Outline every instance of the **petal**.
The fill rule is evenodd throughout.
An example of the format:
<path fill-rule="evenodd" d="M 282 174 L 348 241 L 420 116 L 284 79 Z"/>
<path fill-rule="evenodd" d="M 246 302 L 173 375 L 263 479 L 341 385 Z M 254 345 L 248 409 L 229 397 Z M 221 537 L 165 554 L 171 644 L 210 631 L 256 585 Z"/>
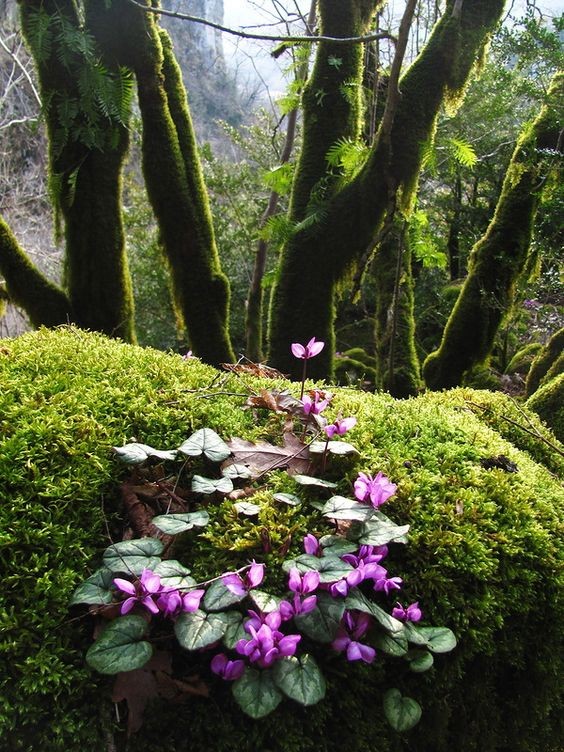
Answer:
<path fill-rule="evenodd" d="M 303 345 L 294 342 L 291 346 L 291 351 L 293 355 L 297 358 L 301 358 L 302 359 L 306 358 L 306 350 Z"/>
<path fill-rule="evenodd" d="M 361 660 L 367 663 L 371 663 L 375 660 L 376 653 L 375 649 L 367 645 L 362 644 L 358 644 L 361 656 Z"/>
<path fill-rule="evenodd" d="M 293 656 L 295 653 L 298 644 L 301 639 L 301 635 L 289 635 L 284 637 L 279 641 L 278 646 L 279 653 L 283 656 Z"/>
<path fill-rule="evenodd" d="M 127 593 L 131 595 L 136 595 L 136 589 L 134 585 L 130 582 L 124 579 L 120 578 L 113 579 L 113 584 L 121 591 Z"/>
<path fill-rule="evenodd" d="M 350 641 L 347 647 L 346 652 L 347 659 L 350 661 L 362 660 L 362 654 L 359 643 L 354 641 Z"/>
<path fill-rule="evenodd" d="M 347 648 L 351 641 L 349 636 L 343 633 L 332 641 L 331 646 L 336 652 L 341 652 Z"/>
<path fill-rule="evenodd" d="M 320 581 L 320 577 L 319 572 L 315 571 L 311 571 L 304 574 L 302 580 L 302 594 L 306 594 L 311 593 L 316 590 L 319 585 Z"/>
<path fill-rule="evenodd" d="M 265 565 L 262 563 L 257 564 L 254 561 L 247 574 L 247 578 L 250 588 L 256 587 L 262 583 L 264 577 Z"/>
<path fill-rule="evenodd" d="M 304 614 L 308 613 L 313 610 L 316 606 L 317 602 L 317 597 L 315 594 L 304 599 L 301 605 L 301 613 Z"/>
<path fill-rule="evenodd" d="M 242 595 L 246 594 L 247 590 L 243 581 L 239 575 L 235 574 L 228 574 L 221 577 L 222 581 L 226 588 L 231 592 L 236 595 Z"/>
<path fill-rule="evenodd" d="M 316 555 L 319 551 L 319 543 L 316 537 L 312 534 L 307 534 L 303 540 L 303 545 L 305 553 L 312 555 Z"/>
<path fill-rule="evenodd" d="M 332 438 L 338 430 L 337 426 L 334 424 L 330 424 L 324 427 L 325 432 L 328 437 L 328 438 Z"/>
<path fill-rule="evenodd" d="M 141 601 L 142 605 L 146 607 L 151 613 L 155 614 L 159 614 L 159 609 L 157 605 L 153 600 L 151 596 L 145 596 Z"/>
<path fill-rule="evenodd" d="M 296 568 L 292 568 L 289 573 L 288 586 L 291 591 L 295 593 L 301 592 L 302 583 L 302 579 L 299 570 Z"/>
<path fill-rule="evenodd" d="M 292 618 L 293 618 L 294 614 L 294 610 L 292 605 L 287 601 L 282 601 L 279 605 L 279 611 L 281 615 L 283 621 L 287 621 Z"/>
<path fill-rule="evenodd" d="M 210 667 L 213 673 L 223 676 L 224 674 L 225 668 L 228 663 L 228 659 L 226 655 L 221 653 L 213 657 L 210 663 Z"/>
<path fill-rule="evenodd" d="M 264 619 L 264 623 L 268 626 L 273 630 L 277 630 L 280 626 L 283 618 L 280 610 L 276 610 L 269 613 Z"/>
<path fill-rule="evenodd" d="M 137 602 L 137 598 L 128 598 L 122 603 L 120 611 L 121 615 L 123 615 L 129 613 Z"/>
<path fill-rule="evenodd" d="M 228 661 L 224 673 L 224 677 L 226 680 L 233 681 L 239 679 L 245 671 L 245 664 L 243 660 L 236 660 L 232 661 Z"/>
<path fill-rule="evenodd" d="M 313 357 L 319 354 L 323 349 L 326 344 L 322 341 L 315 341 L 315 337 L 308 342 L 307 349 L 309 353 L 309 357 Z"/>
<path fill-rule="evenodd" d="M 342 435 L 352 428 L 356 425 L 357 421 L 356 417 L 353 416 L 342 419 L 339 423 L 339 434 Z"/>
<path fill-rule="evenodd" d="M 183 597 L 182 601 L 182 605 L 183 611 L 188 613 L 192 613 L 198 609 L 202 598 L 205 593 L 205 590 L 201 589 L 191 591 Z"/>

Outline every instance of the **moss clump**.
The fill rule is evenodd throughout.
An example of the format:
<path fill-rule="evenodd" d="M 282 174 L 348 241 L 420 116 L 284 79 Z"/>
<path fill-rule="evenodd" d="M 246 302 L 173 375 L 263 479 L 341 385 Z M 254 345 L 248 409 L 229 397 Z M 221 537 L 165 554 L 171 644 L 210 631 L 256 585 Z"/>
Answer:
<path fill-rule="evenodd" d="M 398 672 L 398 666 L 379 660 L 372 667 L 347 665 L 339 658 L 327 664 L 328 698 L 311 709 L 284 702 L 270 718 L 252 722 L 234 706 L 229 690 L 202 668 L 202 679 L 212 685 L 210 698 L 192 698 L 183 708 L 154 704 L 145 712 L 145 728 L 128 742 L 130 752 L 204 751 L 212 747 L 219 752 L 335 752 L 345 745 L 399 752 L 406 744 L 385 726 L 380 708 L 382 689 L 395 685 L 416 697 L 425 709 L 421 723 L 407 739 L 413 752 L 476 752 L 555 752 L 563 747 L 560 665 L 561 586 L 558 575 L 562 490 L 551 472 L 550 446 L 502 419 L 514 403 L 503 396 L 463 389 L 396 402 L 389 395 L 337 390 L 328 417 L 353 414 L 359 419 L 349 438 L 361 453 L 354 459 L 336 460 L 329 470 L 341 494 L 349 494 L 357 471 L 384 471 L 399 487 L 387 511 L 394 520 L 411 523 L 410 545 L 390 552 L 390 566 L 406 579 L 406 599 L 419 599 L 429 622 L 448 625 L 458 635 L 459 645 L 451 656 L 438 656 L 433 671 L 421 677 Z M 87 670 L 83 654 L 92 637 L 88 620 L 72 620 L 67 605 L 74 586 L 95 568 L 122 511 L 114 488 L 125 471 L 111 458 L 109 448 L 135 438 L 156 447 L 177 447 L 194 429 L 208 425 L 223 437 L 238 436 L 252 440 L 281 437 L 284 422 L 264 411 L 241 410 L 246 399 L 226 394 L 291 385 L 216 372 L 202 363 L 111 341 L 101 336 L 66 329 L 33 333 L 7 343 L 0 352 L 0 520 L 1 542 L 0 734 L 5 749 L 50 752 L 104 749 L 113 731 L 107 713 L 110 683 Z M 226 549 L 214 548 L 221 536 L 231 535 L 233 548 L 241 540 L 257 549 L 251 526 L 220 505 L 214 507 L 209 539 L 198 537 L 189 563 L 194 571 L 209 571 Z M 291 510 L 279 511 L 267 501 L 272 490 L 296 493 L 296 483 L 278 472 L 264 489 L 264 520 L 277 546 L 292 529 L 291 551 L 297 550 L 313 519 Z M 481 459 L 504 454 L 519 466 L 517 473 L 483 469 Z M 526 409 L 523 424 L 550 436 Z"/>
<path fill-rule="evenodd" d="M 528 372 L 535 357 L 543 348 L 541 343 L 536 342 L 532 342 L 519 349 L 511 359 L 504 371 L 508 374 L 516 373 L 525 374 Z"/>
<path fill-rule="evenodd" d="M 542 385 L 529 399 L 526 404 L 528 408 L 536 413 L 552 430 L 559 441 L 564 442 L 564 374 L 559 374 Z"/>
<path fill-rule="evenodd" d="M 562 356 L 564 349 L 564 327 L 552 335 L 548 342 L 533 361 L 527 377 L 526 386 L 526 393 L 529 397 L 538 389 L 544 379 L 550 371 L 550 379 L 559 374 L 564 367 L 564 359 Z"/>

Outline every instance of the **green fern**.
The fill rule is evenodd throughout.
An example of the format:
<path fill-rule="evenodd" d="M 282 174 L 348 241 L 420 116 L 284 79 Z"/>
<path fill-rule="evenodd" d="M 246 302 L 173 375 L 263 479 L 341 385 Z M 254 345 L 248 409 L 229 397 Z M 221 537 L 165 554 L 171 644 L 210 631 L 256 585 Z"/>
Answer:
<path fill-rule="evenodd" d="M 472 168 L 474 167 L 478 160 L 476 153 L 472 146 L 467 142 L 458 138 L 449 138 L 448 145 L 451 156 L 461 165 L 465 167 Z"/>
<path fill-rule="evenodd" d="M 27 36 L 33 54 L 38 63 L 46 62 L 52 54 L 53 34 L 53 29 L 52 16 L 47 13 L 41 6 L 38 10 L 30 10 L 27 19 Z"/>
<path fill-rule="evenodd" d="M 360 170 L 368 157 L 370 149 L 366 144 L 346 138 L 342 138 L 330 147 L 326 155 L 326 160 L 329 165 L 340 169 L 343 177 L 347 180 L 353 178 Z"/>
<path fill-rule="evenodd" d="M 421 210 L 416 210 L 411 216 L 408 229 L 410 246 L 414 257 L 418 261 L 426 268 L 445 268 L 447 263 L 447 257 L 440 249 L 432 230 L 427 214 Z"/>
<path fill-rule="evenodd" d="M 294 164 L 287 162 L 270 170 L 263 175 L 263 181 L 268 188 L 282 196 L 289 194 L 292 185 L 294 173 Z"/>

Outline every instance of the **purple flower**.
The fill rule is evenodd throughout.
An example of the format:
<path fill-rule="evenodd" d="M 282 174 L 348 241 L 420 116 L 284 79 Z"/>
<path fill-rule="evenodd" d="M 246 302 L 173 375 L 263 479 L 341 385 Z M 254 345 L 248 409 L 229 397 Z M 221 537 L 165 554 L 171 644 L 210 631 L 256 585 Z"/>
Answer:
<path fill-rule="evenodd" d="M 330 401 L 330 396 L 325 395 L 325 398 L 322 398 L 322 394 L 315 389 L 313 398 L 307 394 L 303 396 L 302 402 L 304 414 L 308 416 L 311 414 L 316 415 L 320 414 L 328 405 Z"/>
<path fill-rule="evenodd" d="M 307 572 L 302 576 L 297 568 L 291 568 L 289 576 L 289 588 L 294 594 L 292 602 L 282 601 L 279 606 L 280 612 L 284 621 L 291 619 L 295 615 L 308 613 L 315 608 L 317 601 L 317 596 L 313 595 L 308 595 L 317 589 L 319 585 L 320 577 L 318 572 L 314 571 Z"/>
<path fill-rule="evenodd" d="M 322 552 L 320 544 L 317 538 L 312 534 L 307 534 L 303 539 L 303 545 L 305 553 L 309 555 L 320 556 Z"/>
<path fill-rule="evenodd" d="M 398 577 L 386 578 L 385 576 L 381 578 L 376 580 L 374 585 L 374 589 L 377 593 L 383 591 L 388 596 L 391 590 L 397 590 L 401 589 L 401 585 L 403 581 L 402 578 Z"/>
<path fill-rule="evenodd" d="M 251 624 L 244 626 L 251 634 L 250 640 L 242 639 L 237 642 L 235 648 L 238 653 L 247 657 L 251 663 L 255 663 L 262 668 L 267 668 L 281 658 L 294 655 L 298 644 L 301 639 L 301 635 L 285 635 L 281 632 L 273 629 L 264 623 L 258 630 Z"/>
<path fill-rule="evenodd" d="M 213 658 L 210 665 L 212 672 L 218 675 L 225 680 L 229 681 L 233 681 L 241 677 L 245 669 L 245 665 L 243 660 L 229 660 L 225 654 L 220 653 Z"/>
<path fill-rule="evenodd" d="M 201 600 L 206 591 L 202 589 L 192 590 L 186 594 L 182 596 L 182 612 L 193 613 L 199 608 Z"/>
<path fill-rule="evenodd" d="M 362 545 L 356 554 L 345 554 L 341 556 L 342 560 L 350 564 L 354 567 L 358 567 L 361 561 L 365 564 L 377 564 L 388 555 L 388 550 L 387 545 L 379 546 Z"/>
<path fill-rule="evenodd" d="M 195 358 L 195 357 L 192 352 L 192 350 L 188 350 L 182 357 L 186 360 Z"/>
<path fill-rule="evenodd" d="M 129 613 L 138 602 L 154 614 L 159 613 L 159 608 L 154 600 L 154 596 L 160 594 L 164 589 L 161 583 L 159 576 L 148 569 L 144 569 L 138 581 L 134 584 L 122 578 L 116 578 L 112 581 L 118 590 L 130 596 L 123 601 L 120 611 L 121 615 Z"/>
<path fill-rule="evenodd" d="M 368 614 L 348 611 L 346 612 L 336 637 L 332 644 L 333 649 L 338 652 L 346 651 L 346 656 L 349 661 L 353 661 L 362 660 L 363 662 L 370 663 L 374 660 L 376 653 L 375 649 L 367 645 L 360 643 L 359 641 L 369 629 L 372 623 L 372 619 Z"/>
<path fill-rule="evenodd" d="M 349 418 L 338 419 L 337 418 L 333 424 L 326 425 L 324 429 L 326 434 L 328 438 L 332 438 L 335 435 L 344 435 L 345 433 L 356 425 L 357 419 L 354 417 L 347 417 Z"/>
<path fill-rule="evenodd" d="M 244 625 L 244 629 L 249 633 L 251 625 L 257 631 L 264 623 L 273 630 L 277 630 L 280 626 L 282 621 L 282 616 L 280 611 L 276 610 L 266 614 L 252 610 L 248 610 L 249 618 Z"/>
<path fill-rule="evenodd" d="M 341 557 L 344 561 L 346 556 L 348 557 L 347 561 L 355 567 L 352 571 L 348 572 L 345 577 L 329 586 L 329 591 L 333 597 L 346 597 L 350 589 L 359 585 L 365 580 L 370 579 L 376 580 L 386 575 L 387 571 L 385 568 L 374 562 L 367 562 L 363 559 L 350 555 L 346 555 Z"/>
<path fill-rule="evenodd" d="M 414 602 L 405 608 L 398 602 L 392 611 L 392 616 L 401 621 L 405 621 L 418 622 L 423 617 L 418 602 Z"/>
<path fill-rule="evenodd" d="M 249 590 L 259 585 L 263 581 L 265 565 L 261 563 L 259 564 L 253 561 L 251 566 L 243 578 L 238 574 L 226 574 L 221 577 L 223 583 L 233 594 L 242 596 L 247 594 Z"/>
<path fill-rule="evenodd" d="M 390 482 L 390 481 L 381 471 L 374 477 L 364 473 L 360 472 L 357 479 L 354 484 L 354 490 L 356 499 L 362 502 L 370 498 L 371 505 L 376 509 L 389 499 L 396 491 L 397 485 Z"/>
<path fill-rule="evenodd" d="M 316 341 L 316 337 L 312 337 L 309 342 L 305 346 L 298 343 L 292 343 L 291 348 L 292 354 L 297 358 L 304 359 L 306 360 L 317 355 L 323 350 L 325 343 L 321 341 Z"/>

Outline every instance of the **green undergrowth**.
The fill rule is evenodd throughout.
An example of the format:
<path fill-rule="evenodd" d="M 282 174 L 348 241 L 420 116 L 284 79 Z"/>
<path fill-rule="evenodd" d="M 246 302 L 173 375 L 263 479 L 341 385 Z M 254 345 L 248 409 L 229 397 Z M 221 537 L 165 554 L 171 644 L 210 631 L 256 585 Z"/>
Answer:
<path fill-rule="evenodd" d="M 356 473 L 383 471 L 399 488 L 385 512 L 398 524 L 410 523 L 409 545 L 391 547 L 390 568 L 405 577 L 404 601 L 419 600 L 427 620 L 453 628 L 460 644 L 450 656 L 438 656 L 433 670 L 417 678 L 390 662 L 377 661 L 371 666 L 352 665 L 337 656 L 327 665 L 328 695 L 319 705 L 307 709 L 284 703 L 267 720 L 251 721 L 235 707 L 228 688 L 203 669 L 202 680 L 211 686 L 210 697 L 192 697 L 182 706 L 154 704 L 145 713 L 144 729 L 129 741 L 128 752 L 204 752 L 331 752 L 347 745 L 382 752 L 558 752 L 564 742 L 559 671 L 561 667 L 561 513 L 564 497 L 556 475 L 562 471 L 562 447 L 534 414 L 503 395 L 462 388 L 397 402 L 386 394 L 366 394 L 350 389 L 338 389 L 327 417 L 356 415 L 358 423 L 346 436 L 359 450 L 358 458 L 333 458 L 324 477 L 338 482 L 338 493 L 350 497 Z M 217 371 L 201 363 L 66 328 L 54 331 L 43 330 L 1 343 L 0 356 L 0 749 L 83 752 L 110 748 L 112 735 L 123 743 L 109 699 L 111 683 L 93 674 L 84 664 L 84 652 L 91 643 L 91 626 L 80 609 L 68 610 L 74 587 L 97 567 L 110 538 L 120 539 L 123 519 L 117 484 L 128 473 L 113 457 L 110 449 L 135 440 L 159 448 L 177 448 L 193 431 L 206 425 L 223 437 L 280 442 L 285 417 L 262 409 L 242 409 L 251 390 L 290 388 L 297 395 L 296 385 Z M 262 509 L 257 523 L 233 514 L 227 502 L 209 506 L 211 524 L 186 547 L 187 563 L 196 577 L 221 572 L 228 562 L 263 557 L 264 531 L 270 539 L 266 562 L 279 562 L 284 544 L 297 553 L 304 533 L 328 531 L 311 506 L 280 508 L 271 497 L 280 490 L 315 500 L 315 491 L 301 488 L 281 470 L 268 478 L 255 498 Z M 381 690 L 392 683 L 416 697 L 424 708 L 422 723 L 406 736 L 398 736 L 383 722 Z"/>

